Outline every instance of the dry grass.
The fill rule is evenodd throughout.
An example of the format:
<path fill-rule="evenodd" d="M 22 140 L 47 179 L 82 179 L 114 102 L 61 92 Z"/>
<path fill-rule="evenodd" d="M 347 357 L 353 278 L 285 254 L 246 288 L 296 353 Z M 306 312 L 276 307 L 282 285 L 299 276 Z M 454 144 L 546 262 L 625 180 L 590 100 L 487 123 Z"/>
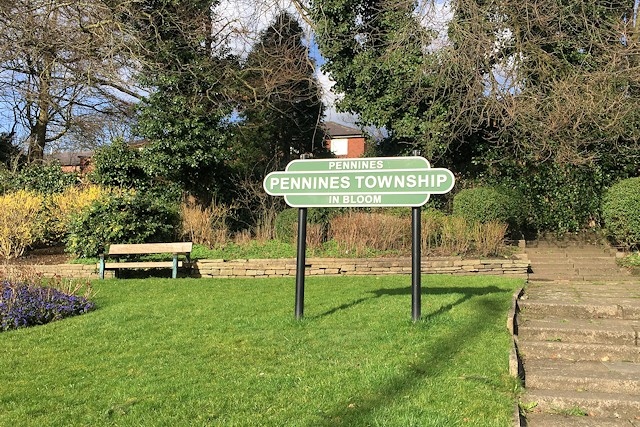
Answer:
<path fill-rule="evenodd" d="M 444 215 L 436 211 L 425 211 L 421 217 L 421 252 L 425 255 L 439 255 L 442 237 L 442 226 Z"/>
<path fill-rule="evenodd" d="M 441 232 L 441 249 L 445 255 L 463 255 L 469 252 L 471 245 L 471 236 L 469 232 L 469 227 L 467 221 L 461 217 L 451 216 L 443 217 Z"/>
<path fill-rule="evenodd" d="M 89 279 L 74 279 L 64 278 L 60 276 L 49 277 L 45 278 L 42 273 L 31 266 L 18 266 L 5 264 L 0 267 L 0 281 L 4 281 L 16 284 L 19 283 L 56 289 L 68 295 L 74 295 L 83 297 L 87 299 L 91 299 L 95 296 L 95 292 Z"/>
<path fill-rule="evenodd" d="M 249 245 L 253 239 L 250 230 L 246 229 L 240 231 L 235 233 L 233 237 L 233 242 L 237 245 L 241 246 L 245 245 Z"/>
<path fill-rule="evenodd" d="M 504 239 L 508 227 L 506 223 L 493 221 L 482 224 L 482 223 L 473 224 L 471 231 L 475 252 L 482 256 L 492 256 L 499 255 L 504 246 Z"/>
<path fill-rule="evenodd" d="M 275 238 L 275 222 L 277 215 L 276 211 L 272 210 L 264 210 L 260 216 L 258 220 L 257 224 L 255 228 L 255 239 L 261 242 L 267 241 Z"/>
<path fill-rule="evenodd" d="M 214 201 L 210 206 L 204 207 L 196 203 L 193 198 L 188 198 L 181 206 L 182 228 L 182 235 L 195 243 L 204 245 L 211 248 L 220 246 L 227 242 L 229 234 L 228 226 L 226 225 L 228 217 L 233 213 L 234 207 L 222 204 L 218 204 Z"/>
<path fill-rule="evenodd" d="M 307 224 L 307 230 L 306 243 L 308 248 L 313 249 L 317 249 L 321 248 L 325 240 L 325 226 L 322 224 Z"/>
<path fill-rule="evenodd" d="M 329 237 L 340 247 L 346 250 L 355 251 L 356 255 L 364 255 L 370 250 L 381 250 L 401 251 L 411 244 L 411 227 L 407 219 L 380 213 L 350 212 L 344 215 L 338 216 L 330 221 Z"/>

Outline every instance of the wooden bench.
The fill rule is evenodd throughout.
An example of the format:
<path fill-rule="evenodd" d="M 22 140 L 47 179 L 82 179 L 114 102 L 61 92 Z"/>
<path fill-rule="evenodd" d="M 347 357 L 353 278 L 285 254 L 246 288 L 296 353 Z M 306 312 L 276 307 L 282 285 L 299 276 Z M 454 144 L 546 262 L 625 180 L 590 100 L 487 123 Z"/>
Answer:
<path fill-rule="evenodd" d="M 113 270 L 139 268 L 172 268 L 172 278 L 177 278 L 177 269 L 183 267 L 183 262 L 178 259 L 179 255 L 185 255 L 186 261 L 190 269 L 191 263 L 190 256 L 193 244 L 192 242 L 176 242 L 172 243 L 157 243 L 135 244 L 111 244 L 107 254 L 101 254 L 98 266 L 100 279 L 104 279 L 105 270 Z M 165 261 L 135 262 L 129 261 L 119 262 L 119 256 L 128 255 L 164 254 L 173 254 L 173 261 Z M 115 257 L 118 261 L 114 262 L 105 262 L 105 257 Z"/>

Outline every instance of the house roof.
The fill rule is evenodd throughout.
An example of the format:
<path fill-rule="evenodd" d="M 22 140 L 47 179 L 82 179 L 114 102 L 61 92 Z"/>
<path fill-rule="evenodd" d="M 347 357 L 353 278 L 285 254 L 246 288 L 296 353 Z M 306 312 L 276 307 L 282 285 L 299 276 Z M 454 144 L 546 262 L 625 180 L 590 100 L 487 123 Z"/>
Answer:
<path fill-rule="evenodd" d="M 95 152 L 91 151 L 69 151 L 67 152 L 61 152 L 53 153 L 46 155 L 46 159 L 52 161 L 57 161 L 63 166 L 81 166 L 81 158 L 91 158 Z"/>
<path fill-rule="evenodd" d="M 325 133 L 328 137 L 332 138 L 347 137 L 359 137 L 363 136 L 361 130 L 359 129 L 347 126 L 334 122 L 325 122 L 324 125 Z"/>

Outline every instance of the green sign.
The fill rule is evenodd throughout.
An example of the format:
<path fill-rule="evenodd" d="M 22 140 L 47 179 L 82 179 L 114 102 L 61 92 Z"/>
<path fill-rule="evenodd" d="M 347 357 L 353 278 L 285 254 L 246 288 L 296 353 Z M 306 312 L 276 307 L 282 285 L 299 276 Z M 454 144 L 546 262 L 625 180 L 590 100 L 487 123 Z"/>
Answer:
<path fill-rule="evenodd" d="M 355 207 L 422 206 L 428 201 L 430 194 L 443 194 L 451 191 L 456 181 L 451 171 L 441 168 L 431 168 L 429 162 L 421 156 L 408 157 L 348 159 L 322 159 L 294 160 L 288 164 L 285 171 L 271 173 L 265 177 L 263 185 L 267 193 L 274 196 L 284 196 L 287 204 L 292 207 Z"/>

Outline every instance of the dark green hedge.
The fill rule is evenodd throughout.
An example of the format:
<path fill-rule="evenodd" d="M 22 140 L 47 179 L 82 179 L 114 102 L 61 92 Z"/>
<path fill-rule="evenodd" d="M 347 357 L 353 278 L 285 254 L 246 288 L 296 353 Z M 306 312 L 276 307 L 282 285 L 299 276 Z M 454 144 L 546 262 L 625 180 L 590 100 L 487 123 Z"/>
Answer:
<path fill-rule="evenodd" d="M 476 187 L 462 190 L 454 196 L 453 203 L 453 214 L 462 217 L 471 222 L 485 223 L 491 221 L 497 221 L 509 224 L 511 228 L 516 228 L 522 223 L 523 213 L 523 207 L 521 198 L 514 191 L 497 187 Z"/>
<path fill-rule="evenodd" d="M 615 243 L 629 247 L 640 245 L 640 177 L 636 178 L 631 178 L 620 181 L 609 188 L 606 192 L 603 199 L 602 212 L 606 230 L 609 236 Z"/>
<path fill-rule="evenodd" d="M 80 257 L 95 257 L 105 250 L 108 245 L 114 243 L 130 243 L 169 242 L 175 239 L 180 223 L 180 217 L 177 204 L 171 204 L 149 193 L 137 192 L 125 192 L 118 194 L 113 194 L 97 200 L 72 220 L 66 247 L 67 251 Z"/>

